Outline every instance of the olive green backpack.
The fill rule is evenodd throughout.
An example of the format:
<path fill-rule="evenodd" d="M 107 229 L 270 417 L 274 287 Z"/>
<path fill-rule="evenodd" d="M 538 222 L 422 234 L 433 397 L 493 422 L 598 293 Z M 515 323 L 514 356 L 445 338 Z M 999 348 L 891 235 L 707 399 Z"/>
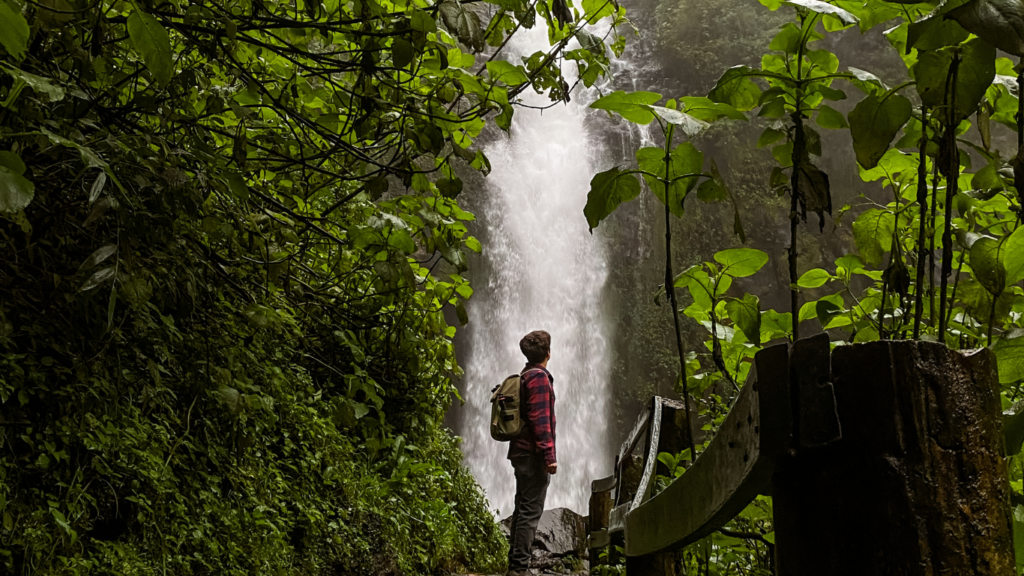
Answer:
<path fill-rule="evenodd" d="M 518 373 L 508 377 L 499 385 L 492 389 L 491 402 L 491 412 L 490 433 L 493 439 L 504 442 L 509 441 L 519 436 L 525 426 L 525 421 L 520 413 L 522 376 Z"/>

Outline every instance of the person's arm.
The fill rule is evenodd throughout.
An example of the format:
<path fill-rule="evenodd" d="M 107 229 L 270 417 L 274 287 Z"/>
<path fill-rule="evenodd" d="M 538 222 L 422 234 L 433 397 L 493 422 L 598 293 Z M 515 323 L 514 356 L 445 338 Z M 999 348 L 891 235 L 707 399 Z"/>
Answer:
<path fill-rule="evenodd" d="M 550 381 L 544 372 L 538 371 L 527 380 L 527 386 L 529 398 L 527 417 L 532 427 L 537 448 L 543 454 L 545 462 L 549 467 L 556 463 L 555 445 L 552 425 L 551 402 L 552 389 Z"/>

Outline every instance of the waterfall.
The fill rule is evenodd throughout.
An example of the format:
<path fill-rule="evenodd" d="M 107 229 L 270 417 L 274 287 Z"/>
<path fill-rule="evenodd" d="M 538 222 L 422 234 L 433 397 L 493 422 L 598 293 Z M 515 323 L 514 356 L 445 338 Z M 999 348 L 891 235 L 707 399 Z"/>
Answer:
<path fill-rule="evenodd" d="M 546 508 L 567 507 L 586 515 L 591 480 L 610 474 L 612 460 L 605 432 L 608 411 L 610 359 L 608 327 L 603 314 L 602 295 L 608 274 L 605 246 L 598 236 L 589 234 L 583 212 L 591 177 L 600 170 L 601 138 L 588 132 L 585 123 L 590 98 L 576 91 L 571 102 L 542 110 L 517 107 L 509 134 L 499 136 L 484 148 L 493 168 L 473 206 L 486 231 L 483 257 L 486 277 L 475 276 L 475 294 L 469 304 L 470 323 L 466 342 L 464 389 L 460 427 L 466 461 L 497 515 L 504 518 L 513 511 L 514 481 L 511 465 L 506 459 L 507 444 L 494 441 L 488 435 L 490 389 L 523 367 L 525 360 L 517 345 L 521 337 L 532 330 L 545 330 L 552 335 L 550 369 L 554 377 L 558 471 L 549 484 Z M 540 22 L 533 30 L 523 31 L 506 48 L 509 61 L 547 46 L 545 30 Z M 539 106 L 550 104 L 548 98 L 528 92 L 526 103 Z M 576 65 L 566 64 L 564 74 L 571 84 Z"/>

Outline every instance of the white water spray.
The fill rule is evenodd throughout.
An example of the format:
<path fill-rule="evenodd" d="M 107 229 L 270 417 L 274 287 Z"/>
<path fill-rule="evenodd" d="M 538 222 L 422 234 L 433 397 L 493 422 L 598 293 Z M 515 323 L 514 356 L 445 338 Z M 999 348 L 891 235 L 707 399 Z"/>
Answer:
<path fill-rule="evenodd" d="M 605 432 L 608 416 L 610 362 L 607 329 L 602 312 L 602 296 L 607 276 L 605 248 L 599 237 L 590 235 L 583 213 L 591 177 L 598 171 L 600 136 L 588 134 L 584 121 L 587 102 L 576 93 L 572 102 L 542 111 L 518 107 L 514 116 L 509 138 L 504 135 L 484 149 L 493 167 L 476 212 L 486 227 L 488 242 L 483 255 L 490 273 L 486 280 L 477 277 L 476 294 L 471 301 L 465 388 L 460 430 L 466 461 L 498 516 L 505 517 L 513 511 L 514 481 L 511 465 L 506 459 L 507 444 L 491 440 L 488 431 L 490 389 L 523 367 L 525 360 L 517 345 L 521 337 L 532 330 L 546 330 L 552 335 L 551 358 L 548 367 L 554 377 L 558 470 L 548 489 L 546 508 L 565 507 L 586 514 L 591 480 L 608 475 L 612 466 Z M 546 31 L 540 25 L 514 39 L 507 48 L 512 62 L 546 44 Z M 530 105 L 550 104 L 546 97 L 531 94 L 525 98 Z M 565 74 L 571 83 L 576 64 L 567 64 Z"/>

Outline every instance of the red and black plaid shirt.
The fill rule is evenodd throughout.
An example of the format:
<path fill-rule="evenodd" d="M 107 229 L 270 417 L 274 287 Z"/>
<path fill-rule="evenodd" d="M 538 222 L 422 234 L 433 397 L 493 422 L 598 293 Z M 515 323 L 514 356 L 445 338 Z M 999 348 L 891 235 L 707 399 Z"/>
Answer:
<path fill-rule="evenodd" d="M 526 425 L 518 437 L 511 441 L 508 452 L 508 459 L 541 452 L 546 464 L 556 463 L 555 440 L 555 429 L 556 425 L 554 408 L 555 398 L 553 387 L 553 376 L 543 367 L 528 363 L 521 373 L 523 377 L 521 385 L 521 404 Z"/>

